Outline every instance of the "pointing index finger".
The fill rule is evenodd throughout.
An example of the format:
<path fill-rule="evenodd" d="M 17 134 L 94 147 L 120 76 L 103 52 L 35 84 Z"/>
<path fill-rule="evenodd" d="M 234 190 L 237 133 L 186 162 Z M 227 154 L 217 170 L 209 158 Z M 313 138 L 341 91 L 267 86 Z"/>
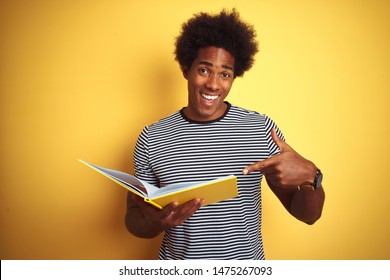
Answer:
<path fill-rule="evenodd" d="M 271 157 L 261 161 L 259 161 L 248 166 L 244 168 L 243 173 L 245 175 L 247 175 L 252 172 L 257 170 L 262 172 L 264 175 L 264 169 L 265 169 L 276 164 L 277 164 L 278 159 L 277 156 L 272 156 L 274 157 Z"/>

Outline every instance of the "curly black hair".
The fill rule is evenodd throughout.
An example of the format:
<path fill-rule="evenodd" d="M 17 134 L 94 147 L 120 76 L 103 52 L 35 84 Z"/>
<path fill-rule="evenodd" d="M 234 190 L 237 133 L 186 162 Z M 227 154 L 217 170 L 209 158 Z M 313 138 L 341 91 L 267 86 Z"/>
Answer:
<path fill-rule="evenodd" d="M 254 57 L 258 50 L 258 43 L 256 40 L 256 32 L 253 26 L 241 20 L 238 12 L 234 8 L 230 13 L 224 9 L 219 14 L 215 15 L 204 13 L 196 14 L 186 22 L 182 24 L 181 34 L 176 38 L 175 47 L 175 58 L 179 63 L 182 70 L 186 69 L 190 69 L 193 62 L 197 57 L 199 49 L 211 46 L 222 48 L 229 52 L 235 58 L 234 73 L 235 77 L 239 77 L 243 76 L 244 72 L 250 69 L 254 62 Z"/>

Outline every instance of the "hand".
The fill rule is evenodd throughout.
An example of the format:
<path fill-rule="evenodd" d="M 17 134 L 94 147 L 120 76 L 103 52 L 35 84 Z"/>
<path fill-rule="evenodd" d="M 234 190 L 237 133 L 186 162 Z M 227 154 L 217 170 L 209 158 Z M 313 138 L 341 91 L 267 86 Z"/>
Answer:
<path fill-rule="evenodd" d="M 198 199 L 194 199 L 180 205 L 176 202 L 171 203 L 160 210 L 146 202 L 140 197 L 134 194 L 132 197 L 141 209 L 146 219 L 150 226 L 157 230 L 161 232 L 173 227 L 180 225 L 190 217 L 204 204 L 204 200 Z"/>
<path fill-rule="evenodd" d="M 264 160 L 255 163 L 248 166 L 243 170 L 243 174 L 246 175 L 256 170 L 258 170 L 266 176 L 268 182 L 269 182 L 275 186 L 284 187 L 296 187 L 300 185 L 313 183 L 317 168 L 313 163 L 301 156 L 296 152 L 285 142 L 278 136 L 274 127 L 271 132 L 272 138 L 280 150 L 280 154 L 276 155 Z"/>

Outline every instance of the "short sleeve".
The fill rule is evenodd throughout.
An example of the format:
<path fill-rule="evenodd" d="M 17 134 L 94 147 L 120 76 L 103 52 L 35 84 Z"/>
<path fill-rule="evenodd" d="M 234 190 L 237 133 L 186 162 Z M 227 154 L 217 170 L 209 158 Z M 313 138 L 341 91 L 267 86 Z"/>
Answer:
<path fill-rule="evenodd" d="M 137 140 L 134 152 L 133 161 L 135 173 L 136 177 L 149 183 L 155 186 L 159 185 L 157 176 L 156 177 L 150 164 L 150 160 L 148 142 L 148 127 L 145 127 L 139 136 Z"/>
<path fill-rule="evenodd" d="M 272 138 L 272 136 L 271 132 L 272 128 L 275 128 L 278 136 L 284 141 L 285 141 L 284 135 L 283 135 L 281 131 L 272 119 L 267 116 L 265 116 L 265 130 L 267 142 L 269 150 L 269 155 L 270 157 L 280 153 L 280 149 L 279 148 L 276 144 Z"/>

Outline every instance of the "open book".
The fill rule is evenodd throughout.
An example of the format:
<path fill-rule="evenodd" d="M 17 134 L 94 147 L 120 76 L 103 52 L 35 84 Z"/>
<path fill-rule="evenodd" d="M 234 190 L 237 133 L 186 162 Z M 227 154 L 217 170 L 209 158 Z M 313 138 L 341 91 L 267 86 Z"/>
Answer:
<path fill-rule="evenodd" d="M 101 167 L 79 160 L 79 161 L 123 187 L 135 194 L 143 198 L 147 202 L 160 209 L 172 202 L 184 203 L 195 198 L 205 199 L 205 205 L 236 197 L 238 196 L 237 183 L 237 176 L 231 175 L 204 182 L 185 183 L 181 183 L 169 185 L 159 188 L 137 178 L 129 174 L 119 171 Z"/>

